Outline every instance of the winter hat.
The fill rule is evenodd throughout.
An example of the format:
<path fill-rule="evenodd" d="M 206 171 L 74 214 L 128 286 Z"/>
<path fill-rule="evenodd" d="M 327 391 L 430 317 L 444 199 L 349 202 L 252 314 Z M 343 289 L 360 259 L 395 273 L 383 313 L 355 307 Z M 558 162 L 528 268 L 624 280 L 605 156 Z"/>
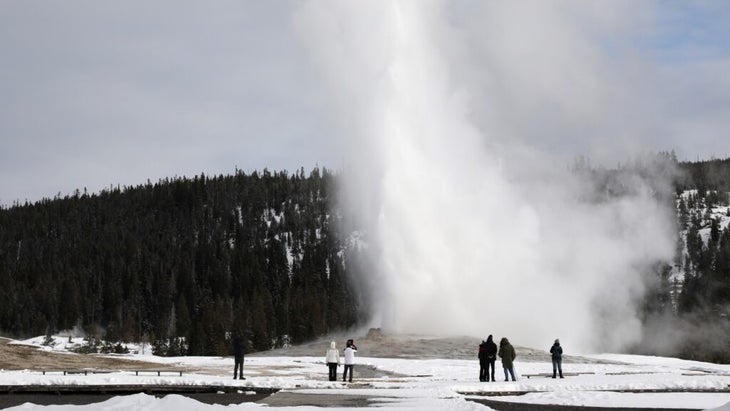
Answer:
<path fill-rule="evenodd" d="M 560 343 L 559 339 L 555 339 L 555 344 L 559 344 Z"/>

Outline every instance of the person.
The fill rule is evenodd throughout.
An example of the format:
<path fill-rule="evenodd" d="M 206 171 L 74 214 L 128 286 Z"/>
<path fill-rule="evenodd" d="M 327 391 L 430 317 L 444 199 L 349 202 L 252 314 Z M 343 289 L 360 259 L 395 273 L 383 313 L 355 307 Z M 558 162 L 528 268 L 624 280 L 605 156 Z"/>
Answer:
<path fill-rule="evenodd" d="M 478 356 L 480 368 L 479 375 L 479 381 L 482 382 L 487 381 L 487 372 L 486 367 L 487 369 L 486 345 L 486 339 L 479 344 L 478 351 Z"/>
<path fill-rule="evenodd" d="M 347 380 L 348 371 L 349 369 L 349 382 L 352 382 L 353 375 L 353 371 L 355 360 L 355 352 L 357 352 L 357 348 L 354 343 L 355 342 L 351 339 L 346 342 L 346 347 L 344 350 L 344 355 L 345 359 L 344 361 L 343 382 Z"/>
<path fill-rule="evenodd" d="M 508 371 L 511 376 L 512 381 L 516 381 L 513 365 L 513 362 L 516 356 L 515 350 L 506 337 L 503 337 L 500 342 L 500 345 L 498 354 L 501 359 L 504 371 L 505 377 L 505 381 L 508 381 Z"/>
<path fill-rule="evenodd" d="M 553 374 L 552 378 L 555 379 L 556 377 L 556 371 L 559 372 L 559 376 L 562 380 L 563 377 L 562 368 L 562 355 L 563 351 L 559 339 L 555 339 L 554 343 L 550 350 L 551 355 L 552 359 L 553 370 Z"/>
<path fill-rule="evenodd" d="M 495 380 L 495 365 L 497 353 L 497 347 L 493 340 L 493 336 L 489 335 L 485 343 L 485 349 L 487 368 L 486 366 L 485 380 L 489 382 L 490 366 L 491 368 L 491 381 L 494 382 Z"/>
<path fill-rule="evenodd" d="M 243 341 L 239 335 L 234 340 L 234 344 L 233 348 L 234 354 L 234 374 L 233 378 L 236 380 L 237 376 L 242 380 L 246 380 L 243 376 L 244 353 L 245 353 Z"/>
<path fill-rule="evenodd" d="M 326 362 L 329 368 L 329 381 L 336 381 L 336 375 L 337 369 L 339 362 L 339 353 L 336 347 L 335 341 L 330 342 L 330 348 L 326 350 Z"/>

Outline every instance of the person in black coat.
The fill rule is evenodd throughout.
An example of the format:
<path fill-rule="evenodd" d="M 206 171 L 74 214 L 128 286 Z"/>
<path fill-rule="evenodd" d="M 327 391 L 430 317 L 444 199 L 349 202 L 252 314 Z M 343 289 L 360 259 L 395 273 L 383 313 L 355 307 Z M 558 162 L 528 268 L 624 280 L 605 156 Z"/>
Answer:
<path fill-rule="evenodd" d="M 244 357 L 245 351 L 243 342 L 241 337 L 235 337 L 233 346 L 234 356 L 234 374 L 233 379 L 236 379 L 238 373 L 238 379 L 245 380 L 243 376 L 243 371 Z"/>
<path fill-rule="evenodd" d="M 494 343 L 492 335 L 489 335 L 485 343 L 486 369 L 485 377 L 485 381 L 489 381 L 490 368 L 491 366 L 491 381 L 495 382 L 495 363 L 498 349 L 496 343 Z"/>
<path fill-rule="evenodd" d="M 486 349 L 485 344 L 486 346 L 486 341 L 482 341 L 479 345 L 478 352 L 478 357 L 480 366 L 479 377 L 479 381 L 482 382 L 487 381 L 487 364 Z"/>
<path fill-rule="evenodd" d="M 560 345 L 559 339 L 556 339 L 553 345 L 550 350 L 551 355 L 552 359 L 553 370 L 553 374 L 552 378 L 556 378 L 556 371 L 559 371 L 560 378 L 564 378 L 562 371 L 562 355 L 563 351 Z"/>

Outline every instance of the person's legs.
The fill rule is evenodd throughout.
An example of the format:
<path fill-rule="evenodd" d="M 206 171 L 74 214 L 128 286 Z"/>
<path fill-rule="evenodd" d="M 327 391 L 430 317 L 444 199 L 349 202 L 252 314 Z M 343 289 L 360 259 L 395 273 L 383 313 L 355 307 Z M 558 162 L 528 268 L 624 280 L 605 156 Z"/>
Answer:
<path fill-rule="evenodd" d="M 503 367 L 505 378 L 504 382 L 505 381 L 508 381 L 508 369 Z"/>
<path fill-rule="evenodd" d="M 557 370 L 557 359 L 553 358 L 552 361 L 553 373 L 552 378 L 554 379 L 556 378 Z"/>
<path fill-rule="evenodd" d="M 479 381 L 485 381 L 487 373 L 486 372 L 486 361 L 480 361 Z"/>
<path fill-rule="evenodd" d="M 512 368 L 509 368 L 509 372 L 511 376 L 512 380 L 512 381 L 516 381 L 514 370 L 513 366 Z"/>
<path fill-rule="evenodd" d="M 335 381 L 336 379 L 336 370 L 337 364 L 335 363 L 328 363 L 329 371 L 329 381 Z"/>
<path fill-rule="evenodd" d="M 242 362 L 240 358 L 236 357 L 235 359 L 234 357 L 234 373 L 233 378 L 236 379 L 239 373 L 239 368 L 242 377 Z"/>
<path fill-rule="evenodd" d="M 563 378 L 562 367 L 562 358 L 558 359 L 557 360 L 557 366 L 559 373 L 560 378 Z"/>
<path fill-rule="evenodd" d="M 495 382 L 495 360 L 492 360 L 487 362 L 487 373 L 485 376 L 488 382 L 489 378 L 490 372 L 490 366 L 491 368 L 491 381 Z"/>
<path fill-rule="evenodd" d="M 348 370 L 349 370 L 350 379 L 350 383 L 352 381 L 353 367 L 353 365 L 347 365 L 347 363 L 344 367 L 343 377 L 343 381 L 345 381 L 347 380 Z"/>
<path fill-rule="evenodd" d="M 352 382 L 354 370 L 354 365 L 350 365 L 349 382 Z"/>

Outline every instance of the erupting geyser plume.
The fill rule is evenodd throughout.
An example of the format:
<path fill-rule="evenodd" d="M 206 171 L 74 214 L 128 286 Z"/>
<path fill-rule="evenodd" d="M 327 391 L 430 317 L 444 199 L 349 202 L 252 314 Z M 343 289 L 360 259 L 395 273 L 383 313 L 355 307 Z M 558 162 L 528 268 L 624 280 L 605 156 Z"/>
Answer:
<path fill-rule="evenodd" d="M 295 21 L 316 65 L 327 82 L 348 151 L 343 198 L 368 226 L 368 241 L 375 252 L 374 270 L 366 280 L 373 297 L 374 317 L 384 328 L 399 332 L 508 336 L 515 344 L 546 348 L 557 336 L 574 350 L 618 348 L 639 338 L 640 325 L 635 312 L 636 301 L 644 291 L 638 272 L 658 260 L 670 260 L 673 250 L 669 214 L 637 180 L 633 195 L 610 201 L 592 202 L 583 200 L 591 188 L 565 170 L 568 163 L 528 140 L 544 124 L 545 137 L 591 132 L 590 122 L 603 131 L 611 123 L 599 113 L 621 101 L 603 87 L 599 63 L 583 66 L 589 78 L 571 78 L 582 86 L 558 83 L 557 68 L 546 62 L 532 66 L 514 55 L 530 52 L 527 41 L 505 46 L 490 33 L 452 24 L 454 20 L 478 12 L 488 13 L 484 24 L 512 17 L 510 6 L 483 10 L 472 3 L 469 10 L 450 8 L 438 2 L 410 1 L 364 2 L 310 2 L 297 11 Z M 592 50 L 563 32 L 566 41 L 576 42 L 563 53 L 593 55 Z M 500 69 L 514 58 L 517 74 Z M 567 86 L 567 93 L 551 95 L 550 87 Z M 594 93 L 579 103 L 569 100 L 582 94 Z M 536 92 L 513 96 L 531 86 Z"/>

